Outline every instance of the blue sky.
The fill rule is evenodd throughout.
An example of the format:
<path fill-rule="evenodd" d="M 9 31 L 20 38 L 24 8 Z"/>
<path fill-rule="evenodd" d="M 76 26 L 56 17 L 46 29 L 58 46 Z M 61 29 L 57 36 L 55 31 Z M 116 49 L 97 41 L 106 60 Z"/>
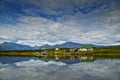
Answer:
<path fill-rule="evenodd" d="M 63 43 L 69 41 L 81 43 L 88 43 L 106 45 L 116 45 L 120 44 L 120 5 L 120 1 L 118 0 L 0 0 L 0 43 L 6 42 L 12 42 L 34 46 L 37 45 L 51 44 L 51 45 Z"/>

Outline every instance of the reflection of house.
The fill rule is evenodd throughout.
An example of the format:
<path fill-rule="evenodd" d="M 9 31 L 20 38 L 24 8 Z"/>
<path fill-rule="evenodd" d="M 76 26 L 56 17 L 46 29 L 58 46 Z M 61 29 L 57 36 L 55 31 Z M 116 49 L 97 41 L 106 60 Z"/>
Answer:
<path fill-rule="evenodd" d="M 35 52 L 36 54 L 36 56 L 40 56 L 42 54 L 39 52 Z"/>
<path fill-rule="evenodd" d="M 79 50 L 80 51 L 89 51 L 93 50 L 93 47 L 91 46 L 81 46 Z"/>
<path fill-rule="evenodd" d="M 55 55 L 55 59 L 58 60 L 59 59 L 58 55 Z"/>
<path fill-rule="evenodd" d="M 81 57 L 80 58 L 81 62 L 93 62 L 94 60 L 95 59 L 91 56 L 87 57 L 89 56 L 83 56 Z"/>

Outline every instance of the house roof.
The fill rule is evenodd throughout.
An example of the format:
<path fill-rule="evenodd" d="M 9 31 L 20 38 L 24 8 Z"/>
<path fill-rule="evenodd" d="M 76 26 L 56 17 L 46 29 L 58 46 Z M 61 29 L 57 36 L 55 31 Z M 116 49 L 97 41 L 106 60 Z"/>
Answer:
<path fill-rule="evenodd" d="M 93 46 L 82 46 L 79 48 L 93 48 Z"/>

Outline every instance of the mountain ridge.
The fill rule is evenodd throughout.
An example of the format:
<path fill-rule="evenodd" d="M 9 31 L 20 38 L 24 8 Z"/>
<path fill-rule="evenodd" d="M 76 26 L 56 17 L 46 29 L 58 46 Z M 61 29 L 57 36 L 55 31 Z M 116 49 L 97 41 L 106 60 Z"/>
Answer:
<path fill-rule="evenodd" d="M 66 42 L 61 44 L 51 45 L 47 44 L 40 46 L 36 46 L 32 47 L 28 45 L 19 44 L 11 42 L 5 42 L 0 44 L 0 49 L 1 51 L 12 50 L 36 50 L 44 48 L 46 49 L 57 48 L 80 48 L 82 46 L 88 46 L 101 47 L 105 47 L 103 46 L 91 44 L 86 44 L 74 42 Z"/>
<path fill-rule="evenodd" d="M 24 45 L 11 42 L 5 42 L 1 44 L 0 45 L 0 50 L 4 51 L 5 50 L 34 50 L 38 48 L 36 47 L 32 47 L 28 45 Z"/>
<path fill-rule="evenodd" d="M 42 48 L 79 48 L 81 46 L 95 46 L 97 45 L 89 44 L 85 44 L 73 42 L 66 42 L 62 44 L 58 44 L 51 46 L 53 45 L 49 45 L 47 44 L 39 47 Z"/>

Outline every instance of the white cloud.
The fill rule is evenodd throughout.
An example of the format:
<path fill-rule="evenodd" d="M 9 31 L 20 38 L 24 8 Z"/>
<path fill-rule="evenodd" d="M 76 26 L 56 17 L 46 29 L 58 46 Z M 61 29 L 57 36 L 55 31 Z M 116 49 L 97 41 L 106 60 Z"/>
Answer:
<path fill-rule="evenodd" d="M 80 20 L 83 22 L 79 22 L 79 21 L 77 18 L 74 22 L 74 17 L 76 17 L 77 16 L 73 16 L 73 19 L 70 19 L 66 21 L 62 22 L 56 22 L 45 19 L 46 18 L 36 17 L 24 16 L 19 19 L 20 23 L 16 25 L 8 25 L 1 27 L 0 32 L 1 33 L 0 36 L 5 36 L 10 39 L 8 40 L 11 41 L 16 41 L 18 43 L 30 45 L 32 46 L 37 45 L 49 44 L 53 45 L 54 44 L 58 44 L 62 43 L 66 41 L 71 41 L 83 43 L 90 43 L 101 44 L 105 44 L 109 45 L 115 43 L 113 42 L 119 40 L 120 35 L 118 31 L 118 34 L 114 33 L 113 35 L 113 31 L 114 32 L 118 29 L 119 29 L 118 25 L 114 24 L 114 25 L 110 27 L 110 29 L 108 28 L 106 24 L 97 25 L 96 23 L 89 22 L 89 20 L 83 23 L 84 20 Z M 116 25 L 116 27 L 113 26 Z"/>
<path fill-rule="evenodd" d="M 120 44 L 119 42 L 115 42 L 115 41 L 119 41 L 120 37 L 120 27 L 119 29 L 120 23 L 120 15 L 119 6 L 117 6 L 117 3 L 113 1 L 107 2 L 110 4 L 106 4 L 106 1 L 108 0 L 102 0 L 98 2 L 95 0 L 90 1 L 86 0 L 74 0 L 76 1 L 70 0 L 61 1 L 59 0 L 50 0 L 52 1 L 46 0 L 43 1 L 39 0 L 27 0 L 25 1 L 20 1 L 16 4 L 18 5 L 22 4 L 27 6 L 20 6 L 22 7 L 22 11 L 26 13 L 24 14 L 31 14 L 31 16 L 27 16 L 19 15 L 20 17 L 16 20 L 20 23 L 15 24 L 17 25 L 12 25 L 8 24 L 0 26 L 0 37 L 6 36 L 7 38 L 7 40 L 3 40 L 3 38 L 0 38 L 0 42 L 9 41 L 15 42 L 18 43 L 30 45 L 32 46 L 37 45 L 39 46 L 45 44 L 51 44 L 51 45 L 55 44 L 59 44 L 67 41 L 71 41 L 83 43 L 106 44 L 104 45 L 116 44 Z M 42 17 L 40 17 L 38 13 L 46 14 L 51 15 L 51 14 L 55 16 L 56 15 L 62 14 L 62 16 L 61 17 L 57 17 L 58 20 L 57 21 L 53 21 L 49 19 Z M 78 8 L 82 8 L 87 9 L 92 8 L 90 7 L 95 6 L 98 8 L 96 9 L 92 9 L 94 10 L 88 13 L 89 14 L 84 14 L 78 10 Z M 110 7 L 106 9 L 104 9 L 106 5 L 110 5 Z M 13 4 L 14 2 L 15 1 L 11 2 L 10 0 L 6 0 Z M 72 14 L 75 9 L 75 11 L 77 10 L 78 11 L 73 14 Z M 56 10 L 58 9 L 63 9 L 61 10 Z M 97 3 L 95 4 L 93 5 L 93 3 Z M 102 4 L 101 5 L 101 6 L 98 5 Z"/>

